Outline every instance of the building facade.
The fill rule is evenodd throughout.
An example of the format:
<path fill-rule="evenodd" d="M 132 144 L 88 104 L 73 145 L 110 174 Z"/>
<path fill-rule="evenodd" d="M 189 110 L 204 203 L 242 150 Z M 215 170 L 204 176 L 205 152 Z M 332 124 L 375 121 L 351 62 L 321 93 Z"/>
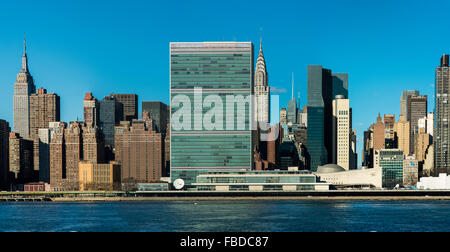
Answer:
<path fill-rule="evenodd" d="M 435 85 L 436 89 L 435 96 L 435 122 L 434 135 L 433 139 L 435 158 L 434 158 L 436 174 L 443 173 L 450 174 L 450 129 L 449 125 L 450 115 L 450 104 L 448 95 L 450 91 L 450 78 L 449 55 L 444 55 L 441 59 L 441 64 L 436 69 L 436 75 L 435 77 L 436 81 Z"/>
<path fill-rule="evenodd" d="M 393 188 L 397 185 L 403 185 L 404 173 L 403 167 L 404 163 L 404 156 L 403 151 L 396 149 L 383 149 L 379 150 L 374 150 L 374 169 L 382 169 L 382 188 Z"/>
<path fill-rule="evenodd" d="M 420 119 L 427 116 L 427 96 L 425 95 L 423 96 L 408 96 L 408 115 L 407 120 L 410 121 L 410 150 L 413 154 L 414 152 L 414 141 L 415 143 L 414 135 L 419 132 L 418 131 L 418 123 L 419 119 Z"/>
<path fill-rule="evenodd" d="M 394 128 L 395 135 L 398 149 L 402 150 L 406 155 L 410 153 L 410 122 L 406 120 L 406 116 L 401 115 L 403 116 L 400 116 L 399 121 L 395 123 Z"/>
<path fill-rule="evenodd" d="M 196 177 L 201 173 L 211 171 L 225 171 L 248 170 L 252 169 L 253 161 L 254 134 L 252 130 L 252 115 L 251 96 L 253 92 L 253 44 L 249 42 L 206 42 L 202 43 L 170 43 L 171 74 L 170 78 L 172 119 L 171 124 L 171 180 L 183 179 L 188 186 L 195 182 Z M 209 97 L 222 100 L 223 105 L 224 118 L 230 118 L 230 120 L 214 123 L 212 128 L 202 124 L 203 117 L 208 118 L 208 113 L 200 109 L 204 99 Z M 192 113 L 182 108 L 188 104 L 193 104 Z M 183 123 L 177 121 L 182 114 L 188 118 L 183 118 Z M 202 96 L 194 94 L 202 89 Z"/>
<path fill-rule="evenodd" d="M 143 113 L 148 113 L 153 122 L 154 129 L 159 133 L 166 133 L 167 126 L 170 121 L 166 120 L 171 116 L 167 114 L 170 113 L 170 112 L 167 105 L 161 102 L 156 101 L 152 101 L 150 102 L 142 102 L 142 109 Z"/>
<path fill-rule="evenodd" d="M 104 136 L 104 140 L 105 146 L 109 146 L 112 150 L 114 147 L 114 138 L 115 126 L 120 124 L 123 119 L 124 112 L 124 108 L 123 104 L 118 101 L 115 97 L 111 96 L 106 96 L 103 100 L 99 102 L 100 106 L 99 121 L 99 126 Z"/>
<path fill-rule="evenodd" d="M 79 161 L 79 191 L 106 191 L 121 190 L 121 167 L 119 163 L 115 162 L 111 162 L 107 164 L 96 163 L 89 161 Z"/>
<path fill-rule="evenodd" d="M 138 119 L 138 96 L 135 94 L 111 94 L 110 97 L 115 97 L 117 101 L 123 104 L 123 117 L 122 115 L 123 120 L 130 121 L 134 119 Z"/>
<path fill-rule="evenodd" d="M 4 120 L 0 120 L 0 190 L 3 190 L 8 189 L 8 185 L 9 183 L 8 179 L 9 169 L 9 135 L 11 131 L 11 129 L 8 122 Z"/>
<path fill-rule="evenodd" d="M 351 130 L 350 125 L 350 115 L 349 100 L 342 95 L 337 95 L 333 101 L 333 163 L 338 165 L 342 167 L 346 170 L 350 170 L 350 162 L 351 140 L 350 134 Z"/>
<path fill-rule="evenodd" d="M 16 82 L 14 85 L 13 110 L 14 124 L 14 132 L 19 134 L 23 138 L 29 139 L 30 135 L 30 103 L 29 98 L 32 93 L 35 93 L 36 89 L 33 78 L 30 73 L 28 67 L 28 61 L 27 57 L 25 41 L 24 42 L 24 52 L 22 58 L 22 67 L 19 74 L 17 76 Z"/>
<path fill-rule="evenodd" d="M 145 112 L 143 116 L 143 120 L 133 120 L 131 123 L 127 121 L 121 122 L 121 125 L 115 128 L 116 149 L 115 156 L 115 160 L 122 166 L 121 177 L 122 181 L 133 181 L 139 183 L 150 183 L 159 182 L 162 176 L 164 153 L 164 144 L 162 134 L 153 130 L 152 121 L 147 112 Z"/>
<path fill-rule="evenodd" d="M 270 123 L 270 88 L 268 85 L 268 75 L 266 65 L 261 42 L 260 49 L 256 64 L 254 84 L 254 89 L 255 105 L 254 103 L 255 111 L 255 117 L 257 122 Z"/>
<path fill-rule="evenodd" d="M 86 93 L 83 102 L 83 111 L 84 121 L 86 125 L 93 126 L 98 126 L 99 124 L 99 111 L 100 113 L 99 103 L 97 99 L 91 94 L 93 93 Z"/>
<path fill-rule="evenodd" d="M 34 143 L 34 170 L 39 172 L 40 164 L 40 156 L 39 129 L 48 128 L 50 122 L 55 122 L 60 121 L 60 98 L 57 94 L 51 93 L 47 93 L 47 90 L 42 88 L 37 90 L 37 93 L 33 94 L 29 97 L 30 101 L 30 138 Z"/>
<path fill-rule="evenodd" d="M 408 115 L 408 104 L 407 104 L 409 95 L 410 96 L 419 96 L 419 91 L 415 90 L 405 90 L 404 92 L 403 90 L 400 100 L 400 116 L 404 116 L 407 117 Z"/>
<path fill-rule="evenodd" d="M 35 174 L 33 170 L 33 141 L 23 138 L 17 133 L 12 132 L 9 136 L 9 164 L 10 182 L 17 184 L 23 184 L 28 182 L 32 182 L 35 178 Z"/>

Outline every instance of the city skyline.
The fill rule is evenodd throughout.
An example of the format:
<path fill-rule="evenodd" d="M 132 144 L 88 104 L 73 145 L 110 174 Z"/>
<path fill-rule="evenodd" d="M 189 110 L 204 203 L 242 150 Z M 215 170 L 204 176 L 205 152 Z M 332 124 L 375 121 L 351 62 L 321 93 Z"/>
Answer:
<path fill-rule="evenodd" d="M 62 8 L 68 3 L 56 3 L 51 9 L 59 9 L 62 13 L 49 15 L 48 21 L 29 22 L 36 16 L 33 7 L 45 12 L 49 4 L 24 1 L 26 6 L 6 3 L 4 10 L 13 12 L 21 6 L 27 17 L 11 26 L 0 43 L 2 58 L 0 62 L 0 81 L 5 87 L 5 93 L 12 96 L 15 76 L 20 69 L 23 31 L 27 34 L 27 49 L 30 71 L 35 81 L 36 88 L 43 87 L 61 96 L 61 120 L 68 122 L 83 117 L 82 103 L 85 92 L 92 92 L 95 97 L 101 98 L 112 93 L 137 93 L 140 101 L 161 101 L 169 105 L 169 41 L 252 41 L 255 46 L 259 45 L 261 30 L 265 57 L 267 63 L 272 94 L 280 94 L 280 107 L 286 107 L 290 97 L 291 73 L 295 72 L 296 82 L 294 96 L 300 91 L 301 97 L 299 107 L 306 105 L 307 65 L 319 64 L 336 72 L 349 73 L 350 105 L 353 109 L 353 126 L 357 130 L 358 142 L 357 154 L 361 153 L 363 132 L 373 123 L 377 114 L 396 114 L 397 119 L 400 111 L 399 98 L 403 90 L 415 89 L 428 96 L 429 113 L 434 106 L 434 70 L 441 55 L 448 52 L 445 46 L 446 34 L 434 34 L 431 30 L 445 29 L 447 24 L 443 22 L 436 22 L 441 18 L 437 14 L 447 3 L 443 1 L 439 8 L 419 3 L 413 3 L 405 7 L 399 3 L 383 3 L 375 5 L 363 5 L 351 1 L 343 3 L 339 8 L 341 12 L 338 17 L 330 11 L 338 4 L 327 1 L 321 12 L 318 5 L 313 3 L 292 3 L 292 10 L 283 10 L 293 15 L 281 15 L 281 7 L 277 7 L 265 18 L 257 20 L 258 12 L 267 12 L 268 8 L 251 3 L 243 3 L 241 14 L 248 10 L 248 18 L 238 14 L 238 19 L 226 25 L 214 20 L 207 26 L 192 25 L 188 32 L 173 25 L 173 20 L 162 26 L 174 28 L 170 33 L 147 22 L 143 19 L 129 16 L 140 7 L 147 10 L 155 5 L 137 1 L 120 10 L 123 3 L 112 2 L 107 10 L 95 12 L 103 6 L 100 1 L 92 4 L 91 9 L 84 9 L 85 2 L 77 3 L 71 11 Z M 337 24 L 329 23 L 329 44 L 316 28 L 324 22 L 312 25 L 318 19 L 307 12 L 337 17 Z M 12 99 L 1 99 L 0 104 L 0 113 L 13 129 L 12 111 Z M 199 17 L 190 17 L 190 23 L 214 14 L 223 16 L 212 2 L 199 9 L 209 12 Z M 85 15 L 89 20 L 78 22 L 61 20 L 63 13 L 72 16 Z M 197 5 L 179 4 L 173 12 L 186 18 L 181 9 L 194 9 Z M 351 23 L 352 19 L 365 17 L 361 14 L 372 7 L 376 9 L 359 24 Z M 370 20 L 376 11 L 387 20 L 378 23 Z M 344 37 L 343 41 L 331 39 L 339 33 Z M 150 13 L 161 17 L 161 21 L 167 21 L 163 14 L 155 14 L 152 9 Z M 114 15 L 118 15 L 118 21 L 107 23 Z M 239 26 L 240 21 L 248 22 L 243 28 Z M 361 30 L 364 25 L 368 26 L 370 31 Z M 382 92 L 388 87 L 392 92 Z M 213 30 L 215 26 L 220 27 L 219 31 Z M 204 31 L 211 31 L 207 36 Z M 57 24 L 51 21 L 62 21 Z M 433 19 L 429 18 L 433 12 Z"/>

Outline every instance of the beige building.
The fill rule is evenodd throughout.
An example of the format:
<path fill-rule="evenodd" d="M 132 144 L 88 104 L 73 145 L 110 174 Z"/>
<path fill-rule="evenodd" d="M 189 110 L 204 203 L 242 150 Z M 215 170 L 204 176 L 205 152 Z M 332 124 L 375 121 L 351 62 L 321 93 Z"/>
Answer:
<path fill-rule="evenodd" d="M 406 116 L 400 116 L 399 121 L 395 123 L 394 130 L 397 138 L 398 148 L 399 149 L 403 151 L 406 155 L 410 153 L 410 122 L 406 120 Z"/>
<path fill-rule="evenodd" d="M 438 175 L 435 173 L 434 158 L 434 144 L 432 144 L 428 146 L 425 156 L 425 159 L 423 164 L 421 177 L 428 177 Z"/>
<path fill-rule="evenodd" d="M 79 170 L 79 187 L 80 191 L 106 191 L 121 190 L 121 168 L 120 164 L 116 162 L 112 162 L 108 164 L 103 164 L 95 163 L 87 161 L 80 161 L 78 166 Z"/>
<path fill-rule="evenodd" d="M 286 108 L 282 108 L 280 111 L 280 124 L 287 124 L 287 112 Z"/>
<path fill-rule="evenodd" d="M 385 147 L 385 126 L 383 122 L 382 121 L 381 115 L 379 114 L 377 119 L 377 123 L 373 125 L 373 147 L 374 151 L 377 150 L 384 149 Z"/>
<path fill-rule="evenodd" d="M 336 96 L 336 99 L 332 102 L 333 110 L 333 151 L 332 155 L 334 163 L 342 167 L 346 170 L 350 170 L 350 152 L 351 148 L 350 135 L 351 131 L 350 124 L 350 115 L 349 100 L 344 98 L 343 96 Z"/>
<path fill-rule="evenodd" d="M 418 181 L 419 169 L 419 164 L 417 160 L 416 159 L 415 155 L 405 155 L 403 163 L 403 185 L 406 186 L 416 186 Z"/>
<path fill-rule="evenodd" d="M 414 139 L 415 139 L 414 144 L 415 150 L 414 152 L 418 161 L 423 162 L 425 158 L 426 152 L 428 148 L 428 147 L 431 143 L 431 138 L 430 134 L 427 134 L 425 128 L 420 128 L 418 134 L 415 134 Z"/>

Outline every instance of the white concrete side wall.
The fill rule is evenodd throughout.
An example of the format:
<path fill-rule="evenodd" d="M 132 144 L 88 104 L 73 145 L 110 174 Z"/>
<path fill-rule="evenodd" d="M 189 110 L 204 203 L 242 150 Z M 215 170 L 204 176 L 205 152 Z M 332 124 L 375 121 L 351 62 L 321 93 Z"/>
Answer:
<path fill-rule="evenodd" d="M 445 174 L 439 174 L 439 177 L 425 177 L 421 178 L 417 185 L 418 188 L 424 190 L 450 190 L 450 175 L 448 176 Z"/>
<path fill-rule="evenodd" d="M 342 172 L 330 173 L 321 174 L 323 173 L 318 173 L 315 175 L 319 176 L 321 181 L 331 183 L 334 185 L 352 185 L 367 184 L 371 184 L 377 188 L 382 188 L 382 170 L 379 168 L 371 168 L 373 169 L 355 170 L 351 170 Z"/>

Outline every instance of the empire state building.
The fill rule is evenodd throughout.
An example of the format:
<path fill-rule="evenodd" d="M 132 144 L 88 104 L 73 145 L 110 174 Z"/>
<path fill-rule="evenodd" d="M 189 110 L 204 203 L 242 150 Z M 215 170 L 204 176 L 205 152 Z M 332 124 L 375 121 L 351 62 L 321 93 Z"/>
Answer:
<path fill-rule="evenodd" d="M 36 87 L 35 87 L 33 79 L 29 71 L 28 67 L 28 63 L 26 51 L 26 43 L 24 38 L 24 50 L 22 58 L 22 67 L 19 74 L 17 75 L 16 82 L 14 85 L 13 112 L 14 112 L 14 132 L 19 133 L 23 137 L 28 139 L 30 136 L 30 107 L 29 98 L 31 94 L 35 92 Z"/>

